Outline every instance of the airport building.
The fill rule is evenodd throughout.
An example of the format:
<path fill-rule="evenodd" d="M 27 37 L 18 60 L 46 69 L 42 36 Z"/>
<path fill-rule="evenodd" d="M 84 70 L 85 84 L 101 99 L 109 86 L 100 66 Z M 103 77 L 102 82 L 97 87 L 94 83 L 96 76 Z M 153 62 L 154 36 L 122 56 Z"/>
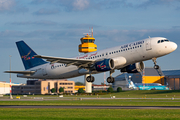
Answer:
<path fill-rule="evenodd" d="M 97 85 L 93 84 L 92 87 L 92 91 L 107 91 L 107 89 L 111 86 L 107 85 Z"/>
<path fill-rule="evenodd" d="M 1 81 L 0 84 L 0 94 L 10 94 L 10 83 L 5 82 Z M 13 83 L 11 83 L 11 86 L 18 86 L 22 84 L 17 83 L 19 84 Z"/>
<path fill-rule="evenodd" d="M 180 70 L 165 70 L 167 71 L 163 71 L 163 74 L 165 75 L 165 79 L 164 77 L 166 84 L 166 85 L 169 89 L 174 90 L 180 90 Z"/>
<path fill-rule="evenodd" d="M 51 94 L 51 89 L 54 88 L 56 89 L 56 93 L 59 93 L 59 88 L 64 88 L 64 93 L 74 93 L 75 83 L 74 81 L 62 80 L 46 80 L 48 81 L 42 80 L 27 80 L 27 84 L 25 85 L 16 86 L 12 86 L 12 94 Z"/>

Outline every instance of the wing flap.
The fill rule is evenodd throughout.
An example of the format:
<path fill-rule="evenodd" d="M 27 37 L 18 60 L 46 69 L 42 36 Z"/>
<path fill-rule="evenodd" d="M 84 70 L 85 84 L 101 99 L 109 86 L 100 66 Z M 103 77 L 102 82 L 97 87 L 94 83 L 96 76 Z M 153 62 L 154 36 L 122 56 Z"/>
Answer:
<path fill-rule="evenodd" d="M 45 56 L 40 55 L 36 55 L 33 57 L 45 59 L 53 64 L 54 63 L 62 63 L 67 64 L 67 66 L 71 65 L 75 65 L 79 67 L 86 67 L 90 64 L 92 64 L 96 61 L 94 60 L 86 59 L 82 59 L 68 58 L 57 57 Z"/>

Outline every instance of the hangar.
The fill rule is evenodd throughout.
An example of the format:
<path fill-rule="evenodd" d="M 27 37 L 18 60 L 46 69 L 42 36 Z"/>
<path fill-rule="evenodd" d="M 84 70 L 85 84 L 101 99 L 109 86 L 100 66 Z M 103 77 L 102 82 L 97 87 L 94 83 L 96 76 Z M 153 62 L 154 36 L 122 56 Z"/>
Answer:
<path fill-rule="evenodd" d="M 113 84 L 113 89 L 116 90 L 118 86 L 119 87 L 120 87 L 124 90 L 128 90 L 127 86 L 128 84 L 127 78 L 128 79 L 130 76 L 132 82 L 133 80 L 133 83 L 159 83 L 163 85 L 165 84 L 164 77 L 164 75 L 160 68 L 159 69 L 155 69 L 150 67 L 147 67 L 145 68 L 143 73 L 137 73 L 131 74 L 125 73 L 120 75 L 116 77 L 115 78 L 115 82 Z"/>
<path fill-rule="evenodd" d="M 146 67 L 144 71 L 144 76 L 143 73 L 139 73 L 131 74 L 126 73 L 119 75 L 116 77 L 115 78 L 115 83 L 114 81 L 113 86 L 114 90 L 118 88 L 116 87 L 120 87 L 124 90 L 125 90 L 129 89 L 127 88 L 128 82 L 126 79 L 130 77 L 129 76 L 131 77 L 131 81 L 133 81 L 135 83 L 159 83 L 163 85 L 165 85 L 171 90 L 179 90 L 180 88 L 180 70 L 167 70 L 163 71 L 159 68 L 160 69 L 155 69 L 150 67 Z"/>
<path fill-rule="evenodd" d="M 167 87 L 168 87 L 173 90 L 179 90 L 180 88 L 180 70 L 165 70 L 167 71 L 163 71 L 163 74 L 165 75 L 165 79 L 164 77 Z"/>

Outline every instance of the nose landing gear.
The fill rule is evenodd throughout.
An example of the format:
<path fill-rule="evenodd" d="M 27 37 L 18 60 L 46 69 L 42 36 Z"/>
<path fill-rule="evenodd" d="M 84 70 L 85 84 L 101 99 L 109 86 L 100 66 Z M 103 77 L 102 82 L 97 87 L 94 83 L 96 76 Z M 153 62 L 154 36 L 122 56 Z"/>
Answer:
<path fill-rule="evenodd" d="M 156 60 L 158 58 L 152 58 L 152 60 L 154 63 L 154 69 L 159 69 L 159 65 L 155 64 L 157 63 Z"/>

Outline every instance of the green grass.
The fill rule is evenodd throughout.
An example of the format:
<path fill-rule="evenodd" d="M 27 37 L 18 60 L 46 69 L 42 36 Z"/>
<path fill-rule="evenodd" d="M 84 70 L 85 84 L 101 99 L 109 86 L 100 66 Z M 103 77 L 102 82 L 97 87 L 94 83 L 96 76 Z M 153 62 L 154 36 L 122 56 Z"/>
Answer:
<path fill-rule="evenodd" d="M 180 98 L 180 90 L 138 90 L 140 91 L 135 90 L 133 91 L 124 91 L 119 93 L 115 93 L 103 95 L 101 97 L 105 98 L 108 97 L 106 98 L 110 97 L 110 95 L 112 96 L 116 96 L 116 98 L 143 98 L 141 97 L 145 98 L 143 97 L 150 98 L 170 98 L 174 97 L 176 98 Z"/>
<path fill-rule="evenodd" d="M 180 99 L 176 99 L 177 98 L 180 98 L 180 91 L 178 90 L 172 90 L 164 91 L 156 90 L 153 90 L 149 91 L 125 91 L 118 93 L 111 93 L 103 95 L 87 95 L 89 94 L 83 95 L 64 95 L 64 97 L 62 98 L 60 98 L 56 95 L 28 95 L 27 99 L 26 97 L 24 98 L 21 94 L 21 99 L 19 100 L 15 98 L 17 97 L 13 95 L 14 99 L 18 101 L 11 101 L 13 100 L 7 101 L 3 101 L 3 99 L 6 99 L 10 96 L 6 96 L 2 98 L 0 98 L 0 105 L 103 105 L 124 106 L 180 106 Z M 116 98 L 139 98 L 137 99 L 107 99 L 109 100 L 105 99 L 101 100 L 101 99 L 88 100 L 84 100 L 80 101 L 79 98 L 109 98 L 113 96 L 116 96 Z M 38 100 L 34 101 L 34 97 L 40 97 L 45 98 L 42 100 Z M 167 99 L 150 99 L 152 98 L 169 98 Z M 22 99 L 27 100 L 25 101 L 19 101 Z M 175 98 L 174 100 L 171 100 L 172 97 Z"/>
<path fill-rule="evenodd" d="M 149 98 L 170 98 L 174 97 L 176 98 L 180 98 L 180 90 L 136 90 L 132 91 L 125 91 L 117 93 L 106 93 L 103 95 L 99 95 L 102 93 L 100 93 L 97 95 L 91 95 L 87 94 L 79 95 L 75 96 L 77 95 L 64 95 L 64 97 L 69 98 L 78 98 L 82 97 L 81 98 L 85 97 L 94 98 L 100 97 L 101 98 L 110 98 L 112 96 L 116 96 L 116 98 L 140 98 L 144 97 Z M 50 99 L 56 97 L 58 97 L 58 95 L 26 95 L 29 97 L 42 97 L 46 98 L 48 97 Z M 16 96 L 20 96 L 22 98 L 24 97 L 21 95 L 13 95 L 14 97 Z M 8 97 L 10 96 L 6 96 L 4 97 Z"/>
<path fill-rule="evenodd" d="M 82 105 L 89 106 L 94 105 L 107 106 L 105 105 L 112 106 L 180 106 L 180 100 L 156 100 L 140 99 L 134 100 L 125 99 L 127 100 L 116 99 L 112 99 L 108 100 L 104 99 L 102 100 L 81 100 L 83 101 L 77 100 L 58 100 L 34 101 L 2 101 L 1 100 L 0 105 Z"/>
<path fill-rule="evenodd" d="M 16 99 L 14 95 L 15 100 L 3 101 L 3 99 L 6 99 L 10 96 L 6 96 L 0 99 L 0 105 L 83 105 L 87 106 L 92 105 L 96 106 L 97 105 L 101 106 L 105 105 L 114 106 L 180 106 L 180 99 L 175 99 L 180 97 L 180 91 L 160 91 L 155 90 L 151 91 L 126 91 L 118 93 L 107 94 L 103 95 L 77 95 L 79 96 L 64 95 L 64 99 L 54 95 L 32 95 L 27 98 L 23 98 L 23 96 L 19 96 L 22 98 L 20 100 Z M 108 120 L 120 120 L 118 119 L 127 120 L 127 119 L 134 120 L 159 120 L 163 119 L 168 120 L 172 119 L 175 120 L 180 118 L 180 110 L 178 109 L 121 109 L 73 109 L 51 108 L 52 109 L 44 108 L 0 108 L 0 120 L 10 119 L 17 120 L 15 119 L 34 120 L 47 120 L 51 119 L 72 120 L 78 120 L 82 119 L 89 120 L 95 119 L 99 120 L 103 119 Z M 83 99 L 82 101 L 78 98 L 105 98 L 109 98 L 112 96 L 116 96 L 116 98 L 140 98 L 138 99 L 99 99 L 87 100 Z M 43 100 L 38 100 L 34 101 L 33 97 L 43 97 Z M 168 99 L 146 99 L 148 98 L 170 98 Z M 173 96 L 174 100 L 170 100 Z M 24 99 L 23 101 L 19 101 L 22 99 Z"/>
<path fill-rule="evenodd" d="M 68 120 L 77 119 L 77 120 L 81 119 L 90 120 L 95 119 L 102 120 L 100 119 L 110 120 L 114 119 L 117 120 L 121 119 L 122 120 L 132 119 L 133 120 L 156 120 L 156 119 L 160 120 L 164 119 L 168 120 L 173 119 L 173 120 L 177 119 L 178 120 L 180 117 L 180 110 L 170 110 L 168 109 L 164 110 L 160 109 L 156 110 L 148 109 L 144 110 L 140 109 L 45 109 L 47 108 L 42 109 L 36 108 L 38 109 L 33 108 L 29 109 L 17 108 L 18 109 L 8 108 L 0 108 L 0 119 L 2 120 L 11 119 L 15 120 L 17 119 L 36 120 L 44 120 L 55 119 Z"/>

